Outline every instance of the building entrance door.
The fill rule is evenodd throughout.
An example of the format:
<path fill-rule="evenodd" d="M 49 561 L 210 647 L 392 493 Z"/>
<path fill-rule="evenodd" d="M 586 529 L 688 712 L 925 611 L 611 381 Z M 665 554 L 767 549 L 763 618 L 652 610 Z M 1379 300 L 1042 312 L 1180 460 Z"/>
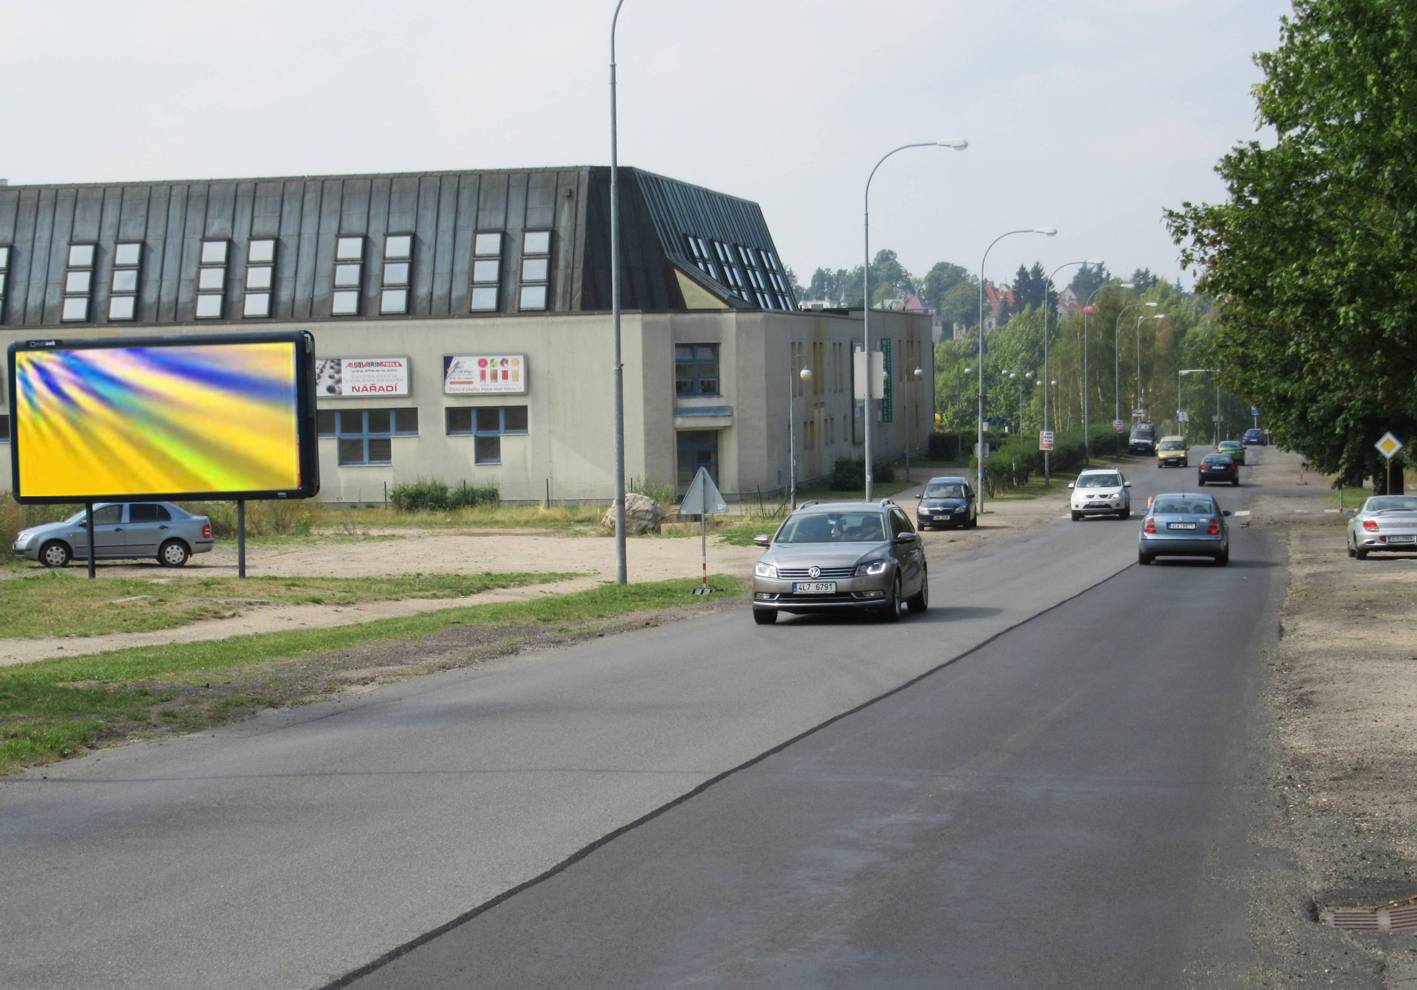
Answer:
<path fill-rule="evenodd" d="M 717 431 L 682 431 L 677 433 L 677 495 L 684 495 L 700 467 L 704 467 L 717 486 L 719 479 L 718 454 L 719 435 Z"/>

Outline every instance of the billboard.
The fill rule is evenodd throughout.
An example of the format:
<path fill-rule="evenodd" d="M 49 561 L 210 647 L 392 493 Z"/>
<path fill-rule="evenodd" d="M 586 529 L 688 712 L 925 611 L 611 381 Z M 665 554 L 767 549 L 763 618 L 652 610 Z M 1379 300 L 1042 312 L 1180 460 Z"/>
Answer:
<path fill-rule="evenodd" d="M 500 355 L 444 355 L 444 393 L 451 395 L 505 394 L 525 394 L 527 390 L 527 361 L 525 355 Z"/>
<path fill-rule="evenodd" d="M 370 357 L 342 358 L 317 358 L 315 368 L 315 379 L 318 396 L 325 398 L 362 398 L 370 396 L 405 397 L 410 394 L 409 377 L 409 359 L 405 357 Z"/>
<path fill-rule="evenodd" d="M 304 331 L 271 334 L 18 341 L 8 346 L 7 361 L 14 497 L 20 502 L 80 502 L 163 498 L 191 500 L 313 497 L 319 490 L 315 421 L 313 337 Z"/>

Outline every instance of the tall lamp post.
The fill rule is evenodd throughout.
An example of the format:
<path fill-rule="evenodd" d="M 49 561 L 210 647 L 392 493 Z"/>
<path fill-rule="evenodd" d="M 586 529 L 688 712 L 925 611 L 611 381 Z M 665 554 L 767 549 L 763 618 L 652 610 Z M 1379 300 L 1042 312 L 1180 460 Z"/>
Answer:
<path fill-rule="evenodd" d="M 1002 239 L 1016 234 L 1035 233 L 1051 237 L 1057 234 L 1057 228 L 1049 226 L 1010 230 L 996 237 L 987 247 L 981 260 L 979 279 L 978 365 L 977 398 L 977 443 L 975 452 L 977 461 L 976 504 L 977 512 L 984 509 L 984 460 L 983 455 L 984 439 L 984 363 L 985 341 L 984 308 L 984 274 L 988 256 L 993 247 Z"/>
<path fill-rule="evenodd" d="M 1017 432 L 1022 436 L 1023 430 L 1022 412 L 1023 408 L 1023 387 L 1025 382 L 1036 384 L 1033 380 L 1034 376 L 1033 371 L 1023 372 L 1012 370 L 1005 372 L 1006 377 L 1017 384 L 1017 402 L 1018 416 L 1016 422 Z"/>
<path fill-rule="evenodd" d="M 612 389 L 614 413 L 615 535 L 617 584 L 627 584 L 625 518 L 625 474 L 623 373 L 621 343 L 621 303 L 617 123 L 615 36 L 620 10 L 624 0 L 617 0 L 612 21 L 610 44 L 610 117 L 611 159 L 610 182 L 611 274 L 613 347 Z"/>
<path fill-rule="evenodd" d="M 796 509 L 795 492 L 796 470 L 795 437 L 795 421 L 793 409 L 793 395 L 797 383 L 789 379 L 788 405 L 789 447 L 789 493 L 790 505 L 792 509 Z M 809 382 L 813 376 L 812 370 L 808 367 L 804 367 L 795 374 L 804 384 L 804 401 L 805 397 L 805 383 Z"/>
<path fill-rule="evenodd" d="M 1141 306 L 1156 308 L 1159 304 L 1154 301 L 1132 303 L 1123 307 L 1119 313 L 1114 328 L 1114 428 L 1122 421 L 1120 415 L 1120 322 L 1128 310 Z M 1118 438 L 1118 450 L 1120 454 L 1121 440 L 1119 431 Z"/>
<path fill-rule="evenodd" d="M 1049 370 L 1049 342 L 1048 321 L 1050 309 L 1047 294 L 1054 277 L 1066 267 L 1091 265 L 1100 267 L 1104 262 L 1095 258 L 1064 263 L 1055 268 L 1044 282 L 1043 313 L 1043 334 L 1044 356 L 1043 373 L 1044 381 L 1048 380 Z M 1048 390 L 1045 386 L 1043 406 L 1042 425 L 1041 429 L 1045 432 L 1049 430 L 1049 401 Z M 1043 450 L 1045 486 L 1051 483 L 1050 459 L 1050 451 Z"/>
<path fill-rule="evenodd" d="M 1218 445 L 1220 413 L 1219 369 L 1201 368 L 1183 369 L 1178 371 L 1178 392 L 1177 403 L 1180 407 L 1180 382 L 1181 376 L 1193 374 L 1210 373 L 1215 375 L 1215 413 L 1213 421 L 1214 425 L 1214 444 Z"/>
<path fill-rule="evenodd" d="M 1082 410 L 1085 452 L 1085 463 L 1090 462 L 1089 404 L 1088 366 L 1088 322 L 1092 302 L 1099 292 L 1110 285 L 1115 285 L 1120 288 L 1129 289 L 1133 288 L 1133 282 L 1110 283 L 1110 281 L 1100 286 L 1090 294 L 1083 307 L 1084 320 L 1083 329 L 1083 393 Z"/>
<path fill-rule="evenodd" d="M 1136 318 L 1134 349 L 1136 361 L 1136 374 L 1134 392 L 1134 409 L 1141 407 L 1142 395 L 1140 380 L 1141 371 L 1140 348 L 1140 336 L 1139 329 L 1142 322 L 1147 319 L 1165 319 L 1168 315 L 1160 312 L 1149 316 L 1143 315 Z"/>
<path fill-rule="evenodd" d="M 871 183 L 877 170 L 891 156 L 906 149 L 924 147 L 946 147 L 958 151 L 966 150 L 969 141 L 961 139 L 947 139 L 938 141 L 909 143 L 891 150 L 881 157 L 868 175 L 864 196 L 863 238 L 864 242 L 863 293 L 863 346 L 865 366 L 863 432 L 865 483 L 865 500 L 871 501 L 873 483 L 872 446 L 873 380 L 869 328 L 869 316 L 871 300 L 869 282 L 871 259 L 869 247 L 869 193 Z"/>

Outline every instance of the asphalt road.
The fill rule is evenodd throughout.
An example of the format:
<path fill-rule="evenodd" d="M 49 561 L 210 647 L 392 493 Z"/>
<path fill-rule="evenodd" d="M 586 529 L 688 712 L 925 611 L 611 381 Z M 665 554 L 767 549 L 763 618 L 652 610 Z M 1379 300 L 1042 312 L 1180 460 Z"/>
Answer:
<path fill-rule="evenodd" d="M 743 610 L 405 683 L 355 699 L 260 717 L 216 733 L 124 747 L 0 782 L 1 984 L 6 987 L 303 987 L 324 985 L 453 924 L 452 930 L 399 959 L 409 967 L 618 855 L 642 864 L 638 889 L 676 891 L 679 912 L 650 897 L 625 905 L 594 893 L 603 876 L 565 899 L 587 912 L 558 929 L 497 936 L 504 969 L 483 974 L 489 985 L 515 985 L 534 959 L 558 957 L 579 984 L 770 982 L 772 958 L 808 983 L 841 970 L 871 982 L 927 981 L 949 931 L 976 950 L 949 956 L 962 980 L 996 973 L 979 931 L 1009 932 L 1014 945 L 1058 911 L 1084 922 L 1115 945 L 1168 915 L 1161 905 L 1181 899 L 1195 914 L 1182 933 L 1204 928 L 1217 899 L 1184 881 L 1204 846 L 1222 867 L 1238 847 L 1230 797 L 1249 786 L 1239 717 L 1252 700 L 1254 621 L 1279 579 L 1272 548 L 1237 533 L 1228 570 L 1192 562 L 1133 569 L 1136 522 L 1067 522 L 1060 498 L 1058 522 L 1005 545 L 936 561 L 929 614 L 890 627 L 808 617 L 757 628 Z M 1056 928 L 1034 946 L 1048 970 L 1093 964 Z M 1148 974 L 1232 951 L 1178 935 Z M 1137 468 L 1134 498 L 1194 480 L 1194 475 Z M 598 919 L 641 925 L 594 949 L 586 939 Z M 918 909 L 951 925 L 930 933 L 889 923 Z M 1233 635 L 1202 651 L 1185 641 L 1213 625 Z M 747 940 L 734 883 L 750 902 L 760 944 Z M 662 833 L 687 815 L 717 828 Z M 1242 508 L 1249 489 L 1217 493 L 1226 507 Z M 417 973 L 436 984 L 452 971 L 431 964 Z M 909 684 L 909 688 L 826 727 L 825 723 Z"/>

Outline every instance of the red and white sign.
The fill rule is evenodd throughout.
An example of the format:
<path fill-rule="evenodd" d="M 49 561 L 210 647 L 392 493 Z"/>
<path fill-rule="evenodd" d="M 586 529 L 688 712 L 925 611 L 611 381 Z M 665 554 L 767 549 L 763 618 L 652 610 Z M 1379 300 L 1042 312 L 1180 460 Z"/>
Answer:
<path fill-rule="evenodd" d="M 1052 451 L 1054 444 L 1054 431 L 1040 431 L 1039 436 L 1039 447 L 1040 451 Z"/>
<path fill-rule="evenodd" d="M 316 388 L 318 398 L 332 398 L 400 397 L 410 395 L 409 374 L 409 359 L 405 357 L 360 357 L 356 358 L 319 358 L 316 362 Z"/>
<path fill-rule="evenodd" d="M 486 394 L 525 394 L 527 390 L 527 360 L 525 355 L 444 355 L 444 393 L 451 395 Z"/>

